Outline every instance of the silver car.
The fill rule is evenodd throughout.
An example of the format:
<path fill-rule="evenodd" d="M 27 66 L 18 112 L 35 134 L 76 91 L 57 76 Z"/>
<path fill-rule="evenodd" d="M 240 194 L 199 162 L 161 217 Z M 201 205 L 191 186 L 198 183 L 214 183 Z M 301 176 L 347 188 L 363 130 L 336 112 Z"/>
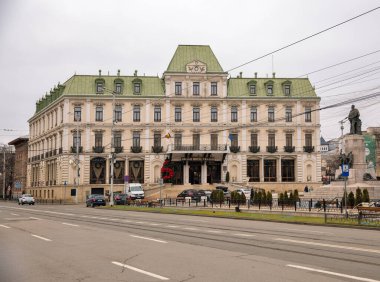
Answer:
<path fill-rule="evenodd" d="M 21 205 L 19 204 L 23 205 L 26 204 L 33 205 L 35 204 L 35 200 L 33 196 L 29 194 L 23 194 L 18 200 L 18 204 Z"/>

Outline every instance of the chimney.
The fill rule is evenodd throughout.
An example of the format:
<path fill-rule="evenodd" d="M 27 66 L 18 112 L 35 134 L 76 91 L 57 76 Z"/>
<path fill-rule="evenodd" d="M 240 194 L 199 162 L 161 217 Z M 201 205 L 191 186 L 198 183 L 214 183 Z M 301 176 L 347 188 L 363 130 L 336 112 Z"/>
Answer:
<path fill-rule="evenodd" d="M 101 70 L 99 68 L 99 76 L 101 76 Z"/>
<path fill-rule="evenodd" d="M 240 78 L 242 78 L 242 72 L 240 72 Z"/>
<path fill-rule="evenodd" d="M 272 75 L 273 78 L 275 78 L 275 74 L 277 73 L 273 72 Z"/>
<path fill-rule="evenodd" d="M 137 76 L 137 72 L 139 71 L 135 70 L 134 72 L 134 76 Z"/>
<path fill-rule="evenodd" d="M 257 78 L 257 72 L 254 73 L 255 78 Z"/>
<path fill-rule="evenodd" d="M 120 76 L 120 69 L 118 69 L 117 74 L 117 76 Z"/>

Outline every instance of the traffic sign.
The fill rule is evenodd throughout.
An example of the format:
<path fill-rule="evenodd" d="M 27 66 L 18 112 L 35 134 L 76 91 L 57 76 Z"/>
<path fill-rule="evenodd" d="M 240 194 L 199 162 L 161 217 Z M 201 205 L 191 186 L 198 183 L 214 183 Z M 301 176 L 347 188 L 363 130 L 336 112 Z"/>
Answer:
<path fill-rule="evenodd" d="M 342 173 L 342 177 L 348 177 L 349 175 L 349 165 L 347 164 L 343 164 L 341 165 Z"/>

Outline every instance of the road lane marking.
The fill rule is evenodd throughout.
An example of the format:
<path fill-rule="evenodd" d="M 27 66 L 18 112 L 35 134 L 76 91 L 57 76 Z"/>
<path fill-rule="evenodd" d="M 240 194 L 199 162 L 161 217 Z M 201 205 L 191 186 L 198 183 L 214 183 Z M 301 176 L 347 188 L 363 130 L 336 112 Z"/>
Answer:
<path fill-rule="evenodd" d="M 225 233 L 224 232 L 216 230 L 207 230 L 207 232 L 212 233 L 219 233 L 217 234 L 221 233 Z"/>
<path fill-rule="evenodd" d="M 48 241 L 52 241 L 52 240 L 47 238 L 32 234 L 30 235 L 37 238 L 38 238 L 42 240 Z"/>
<path fill-rule="evenodd" d="M 118 262 L 113 261 L 112 264 L 116 264 L 115 265 L 135 271 L 149 276 L 162 280 L 169 280 L 169 278 L 156 274 L 140 269 L 139 269 L 135 267 Z"/>
<path fill-rule="evenodd" d="M 148 222 L 141 221 L 139 221 L 134 223 L 138 224 L 146 224 Z"/>
<path fill-rule="evenodd" d="M 0 225 L 0 227 L 7 228 L 7 229 L 11 228 L 11 227 L 4 225 Z"/>
<path fill-rule="evenodd" d="M 290 267 L 304 270 L 316 272 L 336 276 L 352 279 L 356 281 L 375 282 L 380 282 L 379 280 L 377 280 L 361 277 L 344 274 L 335 272 L 327 271 L 319 269 L 311 268 L 297 265 L 293 265 L 289 264 L 286 266 Z"/>
<path fill-rule="evenodd" d="M 173 225 L 169 225 L 165 227 L 172 228 L 178 228 L 180 226 Z"/>
<path fill-rule="evenodd" d="M 257 235 L 250 234 L 236 233 L 234 234 L 233 235 L 245 237 L 252 237 Z"/>
<path fill-rule="evenodd" d="M 31 219 L 40 220 L 40 218 L 32 217 L 28 217 Z"/>
<path fill-rule="evenodd" d="M 329 244 L 312 242 L 304 241 L 293 240 L 289 239 L 277 238 L 274 240 L 280 241 L 302 244 L 320 246 L 334 248 L 351 250 L 367 252 L 380 254 L 380 250 L 372 249 L 367 249 L 355 247 L 346 246 Z"/>
<path fill-rule="evenodd" d="M 166 241 L 160 240 L 152 238 L 139 236 L 135 235 L 129 235 L 132 237 L 142 239 L 148 240 L 161 243 L 169 243 Z"/>
<path fill-rule="evenodd" d="M 62 222 L 64 223 L 61 224 L 65 225 L 77 227 L 79 227 L 79 225 Z"/>
<path fill-rule="evenodd" d="M 158 226 L 163 224 L 156 223 L 152 223 L 149 225 L 154 226 Z"/>
<path fill-rule="evenodd" d="M 11 215 L 18 216 L 19 216 L 19 214 L 11 213 Z"/>
<path fill-rule="evenodd" d="M 205 220 L 201 220 L 187 219 L 183 219 L 186 221 L 199 222 L 203 222 L 204 223 L 209 222 Z"/>
<path fill-rule="evenodd" d="M 187 230 L 197 231 L 200 229 L 195 228 L 187 227 L 183 229 Z"/>
<path fill-rule="evenodd" d="M 304 232 L 317 233 L 321 234 L 325 234 L 334 235 L 334 233 L 327 232 L 317 231 L 310 230 L 298 229 L 283 228 L 279 228 L 281 229 L 277 229 L 280 230 L 296 231 Z"/>

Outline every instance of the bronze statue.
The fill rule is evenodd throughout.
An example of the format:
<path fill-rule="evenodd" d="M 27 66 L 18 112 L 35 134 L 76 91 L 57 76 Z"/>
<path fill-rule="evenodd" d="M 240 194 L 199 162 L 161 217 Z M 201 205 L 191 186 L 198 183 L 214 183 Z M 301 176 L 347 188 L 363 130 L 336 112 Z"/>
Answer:
<path fill-rule="evenodd" d="M 349 152 L 347 156 L 344 152 L 343 154 L 341 149 L 340 151 L 339 160 L 339 165 L 346 164 L 348 164 L 351 168 L 353 165 L 353 156 L 352 152 Z"/>
<path fill-rule="evenodd" d="M 348 119 L 349 120 L 351 125 L 350 130 L 350 134 L 356 134 L 360 135 L 362 134 L 361 129 L 361 120 L 359 119 L 360 115 L 359 111 L 355 107 L 353 104 L 351 107 L 351 111 L 349 112 Z"/>

